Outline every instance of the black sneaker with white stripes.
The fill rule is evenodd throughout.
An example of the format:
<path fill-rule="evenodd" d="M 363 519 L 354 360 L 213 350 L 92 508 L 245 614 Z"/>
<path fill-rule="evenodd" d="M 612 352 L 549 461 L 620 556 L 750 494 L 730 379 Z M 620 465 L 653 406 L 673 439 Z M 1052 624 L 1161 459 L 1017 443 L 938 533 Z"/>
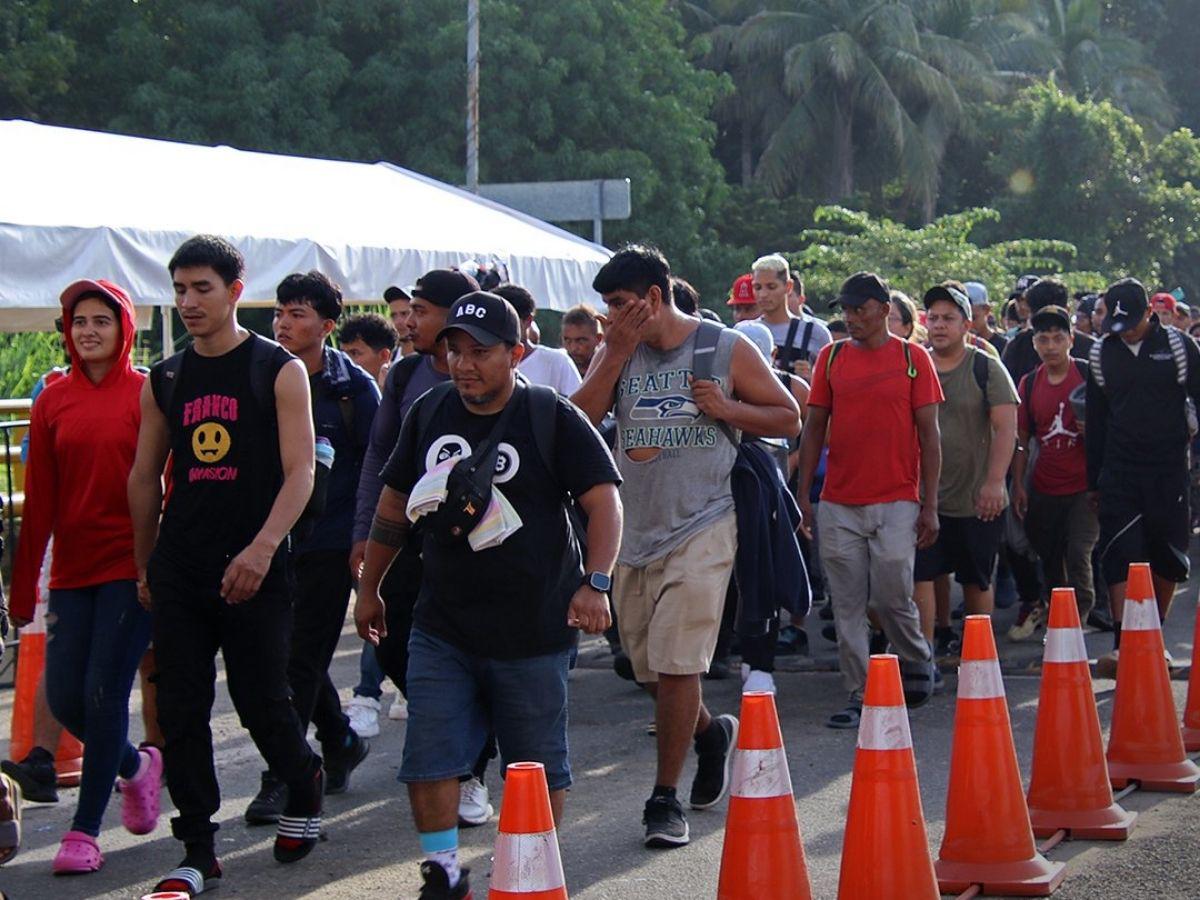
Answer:
<path fill-rule="evenodd" d="M 688 824 L 681 805 L 675 797 L 653 796 L 645 804 L 643 820 L 646 829 L 645 838 L 645 846 L 655 848 L 669 848 L 687 845 L 690 839 Z"/>

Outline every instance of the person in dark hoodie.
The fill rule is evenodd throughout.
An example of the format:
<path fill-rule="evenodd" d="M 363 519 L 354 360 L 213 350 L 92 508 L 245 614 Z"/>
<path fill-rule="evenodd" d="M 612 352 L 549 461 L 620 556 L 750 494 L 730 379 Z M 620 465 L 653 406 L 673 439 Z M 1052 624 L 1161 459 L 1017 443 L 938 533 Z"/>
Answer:
<path fill-rule="evenodd" d="M 55 544 L 50 581 L 46 673 L 46 693 L 53 715 L 86 746 L 78 804 L 70 830 L 63 837 L 52 867 L 55 874 L 82 874 L 97 871 L 104 861 L 96 841 L 115 778 L 120 777 L 123 825 L 135 835 L 152 832 L 158 820 L 162 757 L 153 745 L 138 750 L 128 740 L 128 703 L 134 677 L 150 638 L 151 615 L 139 604 L 131 518 L 124 483 L 133 463 L 140 420 L 139 398 L 145 376 L 133 368 L 131 354 L 135 333 L 133 303 L 125 291 L 112 282 L 85 280 L 73 283 L 61 294 L 65 342 L 72 364 L 69 374 L 47 386 L 32 411 L 22 534 L 14 566 L 12 619 L 19 625 L 28 625 L 34 613 L 36 584 L 47 544 L 53 534 Z"/>

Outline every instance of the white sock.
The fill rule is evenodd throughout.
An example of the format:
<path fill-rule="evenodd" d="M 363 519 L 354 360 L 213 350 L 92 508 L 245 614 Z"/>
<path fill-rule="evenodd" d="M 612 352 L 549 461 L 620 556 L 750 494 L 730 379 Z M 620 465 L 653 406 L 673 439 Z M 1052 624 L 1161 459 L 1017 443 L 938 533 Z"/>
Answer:
<path fill-rule="evenodd" d="M 446 871 L 451 889 L 460 881 L 461 872 L 456 848 L 450 850 L 429 852 L 428 858 L 437 863 Z"/>

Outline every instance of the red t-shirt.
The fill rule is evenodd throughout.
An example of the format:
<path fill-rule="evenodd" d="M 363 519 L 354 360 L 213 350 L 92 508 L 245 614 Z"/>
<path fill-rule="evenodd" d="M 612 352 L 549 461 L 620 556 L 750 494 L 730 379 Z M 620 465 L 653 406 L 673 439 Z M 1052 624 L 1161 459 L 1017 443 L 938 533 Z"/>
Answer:
<path fill-rule="evenodd" d="M 901 501 L 919 501 L 919 447 L 914 410 L 942 402 L 944 397 L 934 365 L 927 351 L 917 344 L 908 344 L 913 373 L 910 377 L 902 340 L 893 336 L 883 347 L 873 351 L 848 341 L 823 347 L 814 366 L 809 405 L 830 409 L 827 471 L 821 499 L 845 505 L 864 505 Z M 826 377 L 827 360 L 834 346 L 841 346 Z"/>
<path fill-rule="evenodd" d="M 1084 379 L 1073 363 L 1064 380 L 1056 386 L 1050 383 L 1045 367 L 1041 365 L 1022 379 L 1019 390 L 1021 401 L 1021 426 L 1038 440 L 1039 447 L 1032 474 L 1032 488 L 1040 493 L 1059 496 L 1077 493 L 1087 490 L 1086 454 L 1083 431 L 1076 418 L 1070 400 L 1070 394 Z"/>

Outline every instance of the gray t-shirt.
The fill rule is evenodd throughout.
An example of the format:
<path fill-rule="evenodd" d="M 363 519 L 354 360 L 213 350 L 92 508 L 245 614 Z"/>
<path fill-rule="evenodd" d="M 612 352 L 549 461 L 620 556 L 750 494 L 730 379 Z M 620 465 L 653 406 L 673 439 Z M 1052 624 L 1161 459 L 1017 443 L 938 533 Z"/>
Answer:
<path fill-rule="evenodd" d="M 641 343 L 623 369 L 617 388 L 617 444 L 614 454 L 623 482 L 620 489 L 624 507 L 624 532 L 618 562 L 627 566 L 643 566 L 670 553 L 697 532 L 724 517 L 733 507 L 730 476 L 738 450 L 716 421 L 700 412 L 693 400 L 690 380 L 697 330 L 678 347 L 662 352 Z M 728 393 L 730 362 L 734 341 L 746 339 L 730 328 L 720 334 L 714 358 L 713 377 Z M 658 456 L 640 463 L 628 457 L 629 449 L 658 448 Z"/>
<path fill-rule="evenodd" d="M 792 361 L 814 361 L 822 348 L 832 342 L 832 336 L 824 323 L 805 312 L 799 319 L 791 345 L 796 349 Z M 758 320 L 771 331 L 776 348 L 781 348 L 786 344 L 792 318 L 788 320 L 778 324 L 769 324 L 762 319 Z M 806 331 L 809 339 L 805 345 Z M 807 330 L 810 323 L 812 327 L 811 332 Z"/>

